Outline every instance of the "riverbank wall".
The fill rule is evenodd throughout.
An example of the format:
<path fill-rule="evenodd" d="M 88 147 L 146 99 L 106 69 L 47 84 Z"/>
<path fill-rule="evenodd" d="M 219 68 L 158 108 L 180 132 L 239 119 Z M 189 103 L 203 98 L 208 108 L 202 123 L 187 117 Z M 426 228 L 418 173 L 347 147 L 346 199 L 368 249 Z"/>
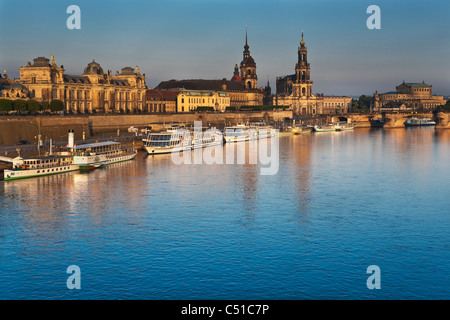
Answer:
<path fill-rule="evenodd" d="M 202 121 L 203 126 L 212 126 L 221 127 L 240 123 L 260 121 L 264 120 L 272 122 L 276 122 L 283 121 L 283 118 L 292 118 L 292 111 L 260 111 L 262 112 L 206 113 L 175 113 L 153 114 L 113 115 L 76 115 L 54 116 L 0 116 L 0 144 L 15 144 L 22 140 L 26 140 L 29 142 L 36 142 L 39 131 L 43 140 L 52 139 L 57 142 L 62 141 L 67 141 L 67 136 L 68 130 L 74 130 L 75 135 L 75 139 L 81 139 L 84 133 L 86 138 L 97 135 L 121 132 L 126 132 L 129 127 L 143 128 L 150 125 L 155 132 L 173 124 L 193 125 L 194 121 Z"/>

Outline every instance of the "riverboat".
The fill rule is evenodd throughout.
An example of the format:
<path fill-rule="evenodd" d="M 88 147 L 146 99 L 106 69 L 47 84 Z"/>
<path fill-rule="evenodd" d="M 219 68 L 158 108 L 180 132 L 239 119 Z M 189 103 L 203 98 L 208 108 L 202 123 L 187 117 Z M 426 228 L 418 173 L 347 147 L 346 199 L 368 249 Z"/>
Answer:
<path fill-rule="evenodd" d="M 257 139 L 257 134 L 256 129 L 246 125 L 241 124 L 237 124 L 239 125 L 226 127 L 224 128 L 225 138 L 225 142 L 228 143 L 234 143 L 243 142 L 251 140 Z"/>
<path fill-rule="evenodd" d="M 414 117 L 412 118 L 408 118 L 404 123 L 405 127 L 424 126 L 435 126 L 436 124 L 436 122 L 429 118 L 418 118 Z"/>
<path fill-rule="evenodd" d="M 50 156 L 30 158 L 19 156 L 15 158 L 6 159 L 6 157 L 2 157 L 2 161 L 6 161 L 12 163 L 12 169 L 4 169 L 4 179 L 5 181 L 29 178 L 41 176 L 50 175 L 61 173 L 65 173 L 78 170 L 79 169 L 78 165 L 73 165 L 73 159 L 71 155 L 66 155 L 64 156 Z"/>
<path fill-rule="evenodd" d="M 330 124 L 328 125 L 316 125 L 312 128 L 314 128 L 314 132 L 335 132 L 336 130 L 334 125 Z"/>
<path fill-rule="evenodd" d="M 195 130 L 191 131 L 191 148 L 194 149 L 204 148 L 207 147 L 221 145 L 223 144 L 223 135 L 220 130 L 215 128 L 211 128 L 203 127 L 201 131 L 199 130 Z"/>
<path fill-rule="evenodd" d="M 251 128 L 255 129 L 256 133 L 256 138 L 259 139 L 264 139 L 269 138 L 275 136 L 277 132 L 273 127 L 269 125 L 264 122 L 254 122 L 256 123 L 251 123 L 250 126 Z"/>
<path fill-rule="evenodd" d="M 345 122 L 346 123 L 339 123 L 339 122 L 334 125 L 336 131 L 349 131 L 354 130 L 354 126 Z"/>
<path fill-rule="evenodd" d="M 122 145 L 118 142 L 112 141 L 107 141 L 103 142 L 99 142 L 90 144 L 76 145 L 73 149 L 73 164 L 78 166 L 79 170 L 92 170 L 107 165 L 120 162 L 128 161 L 134 159 L 137 153 L 134 147 L 129 148 L 120 146 Z"/>
<path fill-rule="evenodd" d="M 172 126 L 165 131 L 157 133 L 155 132 L 150 132 L 144 142 L 145 143 L 144 147 L 148 154 L 154 155 L 155 154 L 165 154 L 173 152 L 179 152 L 184 151 L 191 150 L 192 143 L 189 131 L 179 126 Z"/>

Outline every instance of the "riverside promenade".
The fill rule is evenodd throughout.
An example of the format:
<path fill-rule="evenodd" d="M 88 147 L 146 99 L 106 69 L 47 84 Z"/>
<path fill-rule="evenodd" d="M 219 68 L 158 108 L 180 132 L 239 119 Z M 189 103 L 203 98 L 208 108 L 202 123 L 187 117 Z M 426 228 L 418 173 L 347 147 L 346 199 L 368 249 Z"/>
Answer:
<path fill-rule="evenodd" d="M 213 126 L 222 127 L 227 125 L 264 120 L 271 122 L 281 122 L 286 118 L 292 118 L 292 111 L 264 110 L 266 111 L 227 112 L 223 113 L 215 112 L 183 113 L 137 114 L 129 114 L 125 115 L 109 114 L 69 115 L 59 116 L 55 115 L 47 116 L 0 116 L 0 145 L 11 144 L 17 144 L 19 140 L 37 141 L 37 136 L 40 132 L 43 140 L 52 138 L 53 141 L 60 142 L 67 141 L 67 134 L 68 130 L 74 130 L 76 139 L 81 139 L 84 131 L 86 138 L 102 135 L 116 135 L 117 131 L 126 132 L 128 128 L 132 126 L 140 128 L 151 126 L 153 130 L 158 131 L 172 124 L 192 124 L 196 121 L 202 121 L 205 126 Z"/>

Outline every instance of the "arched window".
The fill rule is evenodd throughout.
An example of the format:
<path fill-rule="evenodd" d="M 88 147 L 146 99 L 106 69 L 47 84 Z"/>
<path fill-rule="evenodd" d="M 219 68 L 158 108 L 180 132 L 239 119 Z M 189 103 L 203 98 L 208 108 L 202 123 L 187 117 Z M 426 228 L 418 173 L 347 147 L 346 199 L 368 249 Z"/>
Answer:
<path fill-rule="evenodd" d="M 247 84 L 247 88 L 250 89 L 252 88 L 252 85 L 250 81 L 248 81 Z"/>
<path fill-rule="evenodd" d="M 302 88 L 302 95 L 304 96 L 306 92 L 305 88 Z"/>

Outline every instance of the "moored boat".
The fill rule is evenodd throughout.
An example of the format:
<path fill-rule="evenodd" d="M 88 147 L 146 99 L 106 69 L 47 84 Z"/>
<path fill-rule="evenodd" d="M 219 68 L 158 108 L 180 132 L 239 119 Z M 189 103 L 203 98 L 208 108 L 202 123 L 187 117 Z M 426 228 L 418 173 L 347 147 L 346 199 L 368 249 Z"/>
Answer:
<path fill-rule="evenodd" d="M 148 154 L 164 154 L 174 152 L 179 152 L 184 151 L 191 150 L 191 139 L 189 131 L 181 127 L 174 126 L 163 132 L 152 132 L 148 134 L 144 147 Z"/>
<path fill-rule="evenodd" d="M 346 123 L 339 123 L 339 122 L 334 125 L 336 131 L 350 131 L 354 129 L 354 126 L 345 122 Z"/>
<path fill-rule="evenodd" d="M 225 137 L 225 142 L 228 143 L 232 143 L 243 142 L 251 140 L 257 139 L 256 130 L 246 125 L 245 125 L 240 124 L 235 126 L 225 127 L 224 131 Z"/>
<path fill-rule="evenodd" d="M 276 135 L 277 131 L 270 125 L 264 122 L 256 122 L 254 123 L 250 123 L 250 128 L 251 128 L 255 129 L 256 135 L 256 139 L 264 139 L 272 137 Z"/>
<path fill-rule="evenodd" d="M 293 127 L 296 129 L 295 134 L 302 134 L 309 133 L 313 131 L 313 127 L 302 124 L 300 124 Z"/>
<path fill-rule="evenodd" d="M 293 127 L 289 130 L 294 134 L 299 134 L 300 133 L 300 129 L 299 128 L 294 126 L 295 127 Z"/>
<path fill-rule="evenodd" d="M 4 169 L 4 181 L 22 179 L 68 172 L 79 170 L 78 166 L 73 164 L 73 160 L 72 156 L 51 156 L 31 158 L 19 156 L 15 158 L 11 158 L 11 161 L 7 161 L 12 163 L 12 169 Z"/>
<path fill-rule="evenodd" d="M 73 149 L 73 164 L 78 166 L 80 170 L 93 170 L 102 166 L 134 159 L 137 153 L 133 148 L 122 147 L 120 142 L 110 141 L 94 143 L 75 146 Z"/>
<path fill-rule="evenodd" d="M 331 125 L 316 125 L 312 128 L 314 128 L 314 132 L 334 132 L 336 131 L 335 126 L 330 124 Z"/>
<path fill-rule="evenodd" d="M 436 124 L 436 122 L 429 118 L 421 118 L 411 117 L 413 118 L 408 118 L 404 123 L 405 127 L 424 126 L 435 126 Z"/>
<path fill-rule="evenodd" d="M 208 147 L 212 146 L 223 145 L 223 134 L 218 129 L 214 128 L 209 128 L 205 127 L 200 131 L 195 130 L 191 131 L 192 136 L 192 140 L 191 145 L 192 149 L 196 149 Z"/>

